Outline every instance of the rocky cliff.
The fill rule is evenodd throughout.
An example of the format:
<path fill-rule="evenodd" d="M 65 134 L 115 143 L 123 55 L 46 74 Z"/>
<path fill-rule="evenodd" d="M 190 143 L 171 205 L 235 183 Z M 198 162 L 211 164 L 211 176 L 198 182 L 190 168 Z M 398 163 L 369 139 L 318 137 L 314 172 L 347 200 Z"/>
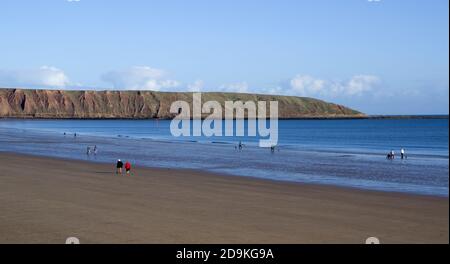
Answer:
<path fill-rule="evenodd" d="M 182 100 L 192 103 L 192 93 L 184 92 L 125 91 L 85 91 L 51 90 L 5 89 L 0 89 L 0 117 L 13 118 L 92 118 L 96 119 L 111 118 L 139 119 L 154 118 L 171 118 L 175 115 L 170 113 L 170 107 L 173 101 Z M 279 107 L 279 118 L 327 118 L 350 117 L 364 117 L 364 114 L 346 107 L 310 98 L 283 96 L 211 92 L 213 93 L 202 93 L 202 102 L 213 100 L 217 101 L 223 106 L 225 101 L 278 101 Z"/>

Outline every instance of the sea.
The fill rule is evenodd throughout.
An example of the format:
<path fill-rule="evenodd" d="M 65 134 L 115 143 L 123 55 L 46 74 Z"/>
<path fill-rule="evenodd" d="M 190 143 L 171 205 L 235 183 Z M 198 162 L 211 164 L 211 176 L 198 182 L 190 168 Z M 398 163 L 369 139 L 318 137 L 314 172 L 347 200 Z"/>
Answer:
<path fill-rule="evenodd" d="M 330 185 L 361 189 L 448 197 L 449 189 L 449 136 L 448 117 L 436 119 L 429 118 L 390 119 L 299 120 L 278 120 L 278 144 L 274 151 L 259 146 L 260 137 L 247 135 L 241 136 L 192 136 L 176 137 L 171 134 L 171 120 L 46 120 L 0 119 L 0 152 L 29 154 L 73 159 L 114 164 L 117 159 L 127 160 L 136 166 L 191 169 L 201 170 L 233 176 L 252 177 L 278 181 Z M 394 160 L 386 160 L 386 154 L 392 150 L 397 154 Z M 402 160 L 399 155 L 401 147 L 406 150 L 407 159 Z M 97 146 L 97 153 L 87 154 L 87 148 Z M 240 141 L 243 145 L 242 151 L 237 147 Z M 248 128 L 248 124 L 245 120 L 244 128 Z"/>

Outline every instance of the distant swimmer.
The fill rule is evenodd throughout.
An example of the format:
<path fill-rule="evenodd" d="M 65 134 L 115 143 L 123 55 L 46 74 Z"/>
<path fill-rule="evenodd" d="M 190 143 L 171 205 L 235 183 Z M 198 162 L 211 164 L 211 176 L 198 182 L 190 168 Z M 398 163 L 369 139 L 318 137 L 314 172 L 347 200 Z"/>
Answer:
<path fill-rule="evenodd" d="M 125 164 L 125 168 L 127 176 L 128 175 L 130 175 L 131 168 L 131 164 L 128 160 Z"/>
<path fill-rule="evenodd" d="M 74 137 L 76 138 L 77 137 L 77 133 L 74 133 Z"/>
<path fill-rule="evenodd" d="M 116 174 L 122 174 L 123 163 L 119 158 L 116 165 Z"/>
<path fill-rule="evenodd" d="M 239 141 L 238 148 L 240 151 L 244 148 L 243 147 L 242 141 Z"/>
<path fill-rule="evenodd" d="M 405 149 L 403 148 L 402 147 L 400 151 L 401 155 L 401 159 L 404 160 L 402 159 L 407 159 L 406 152 L 405 154 Z"/>
<path fill-rule="evenodd" d="M 271 149 L 271 153 L 275 153 L 275 146 L 271 146 L 270 149 Z"/>

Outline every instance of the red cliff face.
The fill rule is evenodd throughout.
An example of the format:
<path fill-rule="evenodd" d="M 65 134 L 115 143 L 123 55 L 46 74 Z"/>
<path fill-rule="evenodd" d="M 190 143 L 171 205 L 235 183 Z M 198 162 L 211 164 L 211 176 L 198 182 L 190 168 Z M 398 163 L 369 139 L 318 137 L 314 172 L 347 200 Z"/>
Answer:
<path fill-rule="evenodd" d="M 171 118 L 175 115 L 170 113 L 171 102 L 181 100 L 192 103 L 192 93 L 176 93 L 145 91 L 83 91 L 49 90 L 5 89 L 0 89 L 0 117 L 13 118 L 95 118 L 101 119 L 114 118 L 137 119 L 160 118 Z M 202 102 L 213 100 L 218 101 L 223 107 L 225 101 L 278 101 L 279 107 L 279 118 L 311 118 L 364 117 L 363 113 L 338 105 L 324 102 L 316 99 L 296 97 L 229 93 L 202 93 Z"/>

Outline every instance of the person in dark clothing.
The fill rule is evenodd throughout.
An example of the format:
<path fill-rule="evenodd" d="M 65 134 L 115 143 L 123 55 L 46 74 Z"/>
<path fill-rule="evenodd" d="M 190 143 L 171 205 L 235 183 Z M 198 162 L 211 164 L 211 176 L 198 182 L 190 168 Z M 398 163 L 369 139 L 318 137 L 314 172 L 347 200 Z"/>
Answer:
<path fill-rule="evenodd" d="M 271 146 L 270 151 L 271 149 L 271 153 L 275 153 L 275 146 Z"/>
<path fill-rule="evenodd" d="M 123 163 L 119 158 L 116 165 L 117 171 L 116 169 L 116 174 L 122 174 Z"/>

